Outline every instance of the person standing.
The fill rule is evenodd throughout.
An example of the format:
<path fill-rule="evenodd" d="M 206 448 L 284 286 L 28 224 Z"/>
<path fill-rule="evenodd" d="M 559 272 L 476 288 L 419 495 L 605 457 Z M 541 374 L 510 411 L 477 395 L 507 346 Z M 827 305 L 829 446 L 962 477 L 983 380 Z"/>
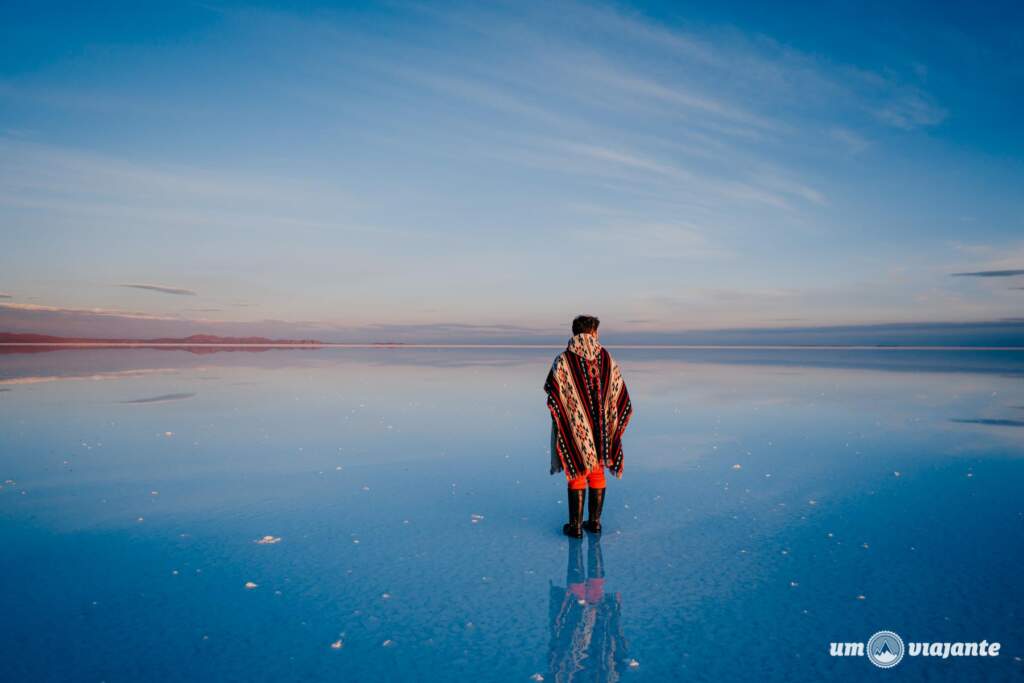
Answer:
<path fill-rule="evenodd" d="M 618 365 L 599 341 L 598 329 L 600 322 L 595 316 L 579 315 L 572 322 L 572 335 L 566 349 L 554 360 L 544 385 L 552 420 L 550 473 L 564 472 L 568 481 L 568 500 L 569 522 L 563 526 L 563 534 L 580 539 L 584 529 L 592 533 L 601 533 L 601 520 L 606 484 L 604 473 L 605 466 L 618 478 L 622 477 L 623 465 L 622 437 L 632 414 L 632 405 Z M 588 520 L 582 522 L 584 501 L 589 487 Z"/>

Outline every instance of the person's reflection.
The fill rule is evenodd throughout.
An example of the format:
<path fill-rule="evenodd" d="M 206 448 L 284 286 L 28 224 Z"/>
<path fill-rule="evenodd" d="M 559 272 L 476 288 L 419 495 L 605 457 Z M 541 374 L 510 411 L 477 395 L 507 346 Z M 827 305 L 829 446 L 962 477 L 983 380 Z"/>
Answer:
<path fill-rule="evenodd" d="M 584 569 L 582 540 L 569 538 L 566 584 L 564 588 L 552 585 L 549 590 L 549 617 L 550 631 L 549 654 L 549 672 L 555 682 L 584 681 L 618 681 L 622 673 L 628 666 L 627 644 L 621 628 L 621 596 L 617 593 L 609 596 L 604 593 L 605 576 L 599 536 L 588 535 L 587 561 Z"/>

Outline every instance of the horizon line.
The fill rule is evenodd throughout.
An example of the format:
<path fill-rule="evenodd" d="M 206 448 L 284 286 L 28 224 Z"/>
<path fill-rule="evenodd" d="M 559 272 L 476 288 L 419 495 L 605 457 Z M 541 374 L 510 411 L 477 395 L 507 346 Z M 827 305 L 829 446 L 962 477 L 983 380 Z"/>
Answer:
<path fill-rule="evenodd" d="M 0 342 L 0 347 L 56 347 L 81 348 L 237 348 L 300 349 L 339 348 L 381 348 L 400 349 L 404 348 L 501 349 L 563 349 L 563 344 L 477 344 L 380 342 L 358 343 L 227 343 L 162 343 L 126 342 Z M 980 346 L 960 345 L 834 344 L 623 344 L 601 345 L 606 348 L 615 349 L 712 350 L 716 349 L 733 350 L 766 350 L 770 349 L 785 350 L 921 350 L 966 351 L 1024 351 L 1024 346 Z"/>

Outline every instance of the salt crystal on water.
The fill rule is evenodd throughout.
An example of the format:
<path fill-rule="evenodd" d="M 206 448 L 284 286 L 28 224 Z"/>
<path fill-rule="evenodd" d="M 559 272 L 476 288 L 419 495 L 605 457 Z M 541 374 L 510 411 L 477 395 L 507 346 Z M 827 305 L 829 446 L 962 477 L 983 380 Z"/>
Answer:
<path fill-rule="evenodd" d="M 271 535 L 266 535 L 261 538 L 254 541 L 255 543 L 260 544 L 274 544 L 279 543 L 282 539 L 279 537 L 275 537 Z"/>

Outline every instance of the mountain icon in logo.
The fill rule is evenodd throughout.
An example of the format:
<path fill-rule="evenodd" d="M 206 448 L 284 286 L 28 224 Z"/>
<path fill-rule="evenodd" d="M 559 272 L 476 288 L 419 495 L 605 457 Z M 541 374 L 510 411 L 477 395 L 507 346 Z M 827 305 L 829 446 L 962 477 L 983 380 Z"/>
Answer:
<path fill-rule="evenodd" d="M 881 668 L 891 668 L 900 662 L 904 654 L 904 645 L 902 639 L 895 633 L 891 631 L 881 631 L 876 633 L 869 639 L 867 647 L 867 656 L 872 663 Z"/>
<path fill-rule="evenodd" d="M 898 657 L 890 648 L 888 640 L 885 640 L 880 647 L 875 650 L 874 654 L 876 659 L 884 663 L 889 663 Z"/>

